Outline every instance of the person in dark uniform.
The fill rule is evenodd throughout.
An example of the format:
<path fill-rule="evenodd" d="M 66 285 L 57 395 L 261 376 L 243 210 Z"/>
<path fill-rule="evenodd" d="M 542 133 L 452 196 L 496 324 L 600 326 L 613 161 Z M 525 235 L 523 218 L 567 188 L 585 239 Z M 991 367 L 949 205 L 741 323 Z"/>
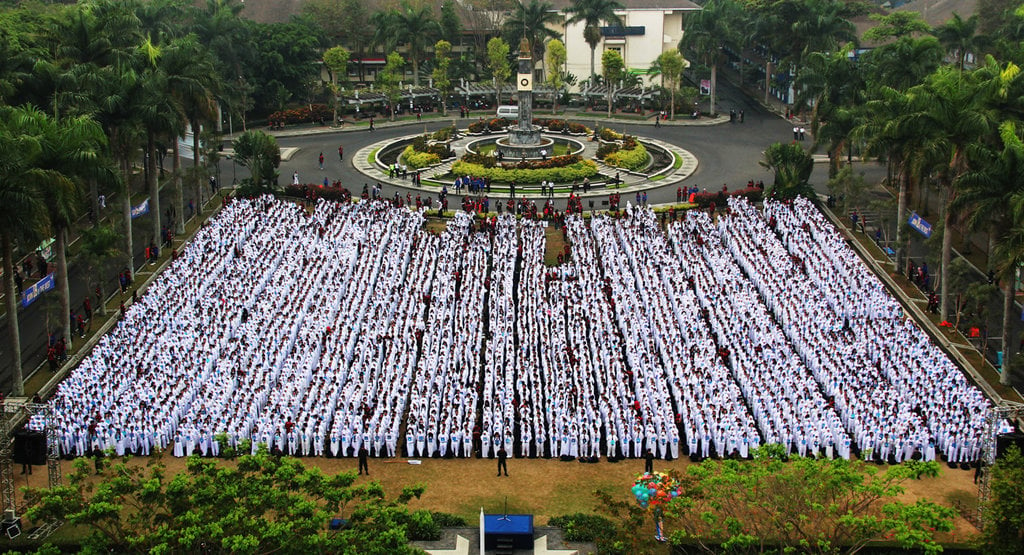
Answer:
<path fill-rule="evenodd" d="M 644 455 L 644 459 L 645 463 L 644 470 L 645 473 L 653 473 L 653 462 L 655 458 L 651 450 L 649 448 Z"/>
<path fill-rule="evenodd" d="M 365 445 L 361 446 L 358 452 L 358 467 L 360 476 L 365 471 L 367 475 L 369 474 L 368 467 L 368 450 Z"/>
<path fill-rule="evenodd" d="M 498 471 L 497 476 L 501 476 L 503 471 L 505 476 L 508 476 L 507 469 L 507 453 L 503 446 L 497 451 L 497 469 Z"/>

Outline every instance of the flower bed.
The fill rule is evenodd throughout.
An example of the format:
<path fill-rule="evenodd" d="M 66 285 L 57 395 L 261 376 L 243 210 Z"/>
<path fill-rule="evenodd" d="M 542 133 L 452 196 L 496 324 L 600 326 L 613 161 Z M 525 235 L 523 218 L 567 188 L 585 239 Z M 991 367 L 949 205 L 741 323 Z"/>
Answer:
<path fill-rule="evenodd" d="M 597 175 L 598 171 L 595 163 L 590 160 L 581 160 L 566 166 L 536 169 L 532 168 L 526 169 L 516 168 L 514 163 L 511 168 L 499 167 L 487 167 L 483 165 L 460 160 L 453 165 L 452 173 L 456 175 L 469 175 L 488 178 L 493 182 L 515 182 L 519 184 L 530 183 L 539 183 L 543 181 L 553 181 L 559 183 L 578 181 Z"/>
<path fill-rule="evenodd" d="M 551 132 L 560 132 L 568 129 L 568 132 L 574 134 L 585 134 L 590 131 L 585 126 L 581 124 L 560 119 L 553 119 L 535 118 L 532 122 L 536 125 L 547 128 Z"/>
<path fill-rule="evenodd" d="M 398 159 L 404 164 L 410 168 L 417 169 L 437 164 L 441 161 L 440 156 L 432 152 L 421 152 L 416 150 L 412 145 L 408 144 Z"/>
<path fill-rule="evenodd" d="M 304 106 L 293 109 L 275 112 L 268 117 L 268 122 L 273 126 L 278 126 L 284 124 L 307 123 L 313 122 L 328 121 L 333 118 L 333 110 L 326 105 L 320 104 L 314 104 L 310 106 Z"/>
<path fill-rule="evenodd" d="M 604 139 L 617 141 L 604 143 L 598 148 L 597 157 L 608 165 L 633 171 L 641 169 L 647 164 L 648 158 L 646 148 L 633 137 L 619 135 L 607 129 L 602 129 L 602 139 L 606 131 L 619 137 L 615 139 Z"/>
<path fill-rule="evenodd" d="M 469 133 L 482 133 L 486 131 L 499 131 L 503 130 L 514 123 L 512 120 L 505 118 L 492 118 L 494 119 L 478 121 L 469 124 L 468 129 Z"/>

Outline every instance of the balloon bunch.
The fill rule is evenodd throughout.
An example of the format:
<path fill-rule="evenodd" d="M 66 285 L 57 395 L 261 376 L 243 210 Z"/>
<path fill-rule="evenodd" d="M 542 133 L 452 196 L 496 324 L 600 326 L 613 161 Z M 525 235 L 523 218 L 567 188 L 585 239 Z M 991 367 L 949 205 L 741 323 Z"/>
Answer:
<path fill-rule="evenodd" d="M 655 509 L 674 498 L 682 494 L 682 487 L 667 474 L 659 472 L 641 474 L 631 489 L 639 505 L 643 508 L 650 508 Z"/>

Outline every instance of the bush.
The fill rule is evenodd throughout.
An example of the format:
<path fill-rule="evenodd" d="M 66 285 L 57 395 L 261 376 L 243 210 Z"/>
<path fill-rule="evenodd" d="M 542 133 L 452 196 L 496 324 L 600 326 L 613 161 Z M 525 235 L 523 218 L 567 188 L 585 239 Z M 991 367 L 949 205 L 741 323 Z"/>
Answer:
<path fill-rule="evenodd" d="M 587 127 L 582 124 L 577 123 L 573 122 L 568 122 L 567 124 L 570 133 L 578 134 L 583 133 L 588 133 L 591 131 Z"/>
<path fill-rule="evenodd" d="M 636 148 L 630 149 L 622 148 L 609 154 L 603 159 L 606 164 L 616 167 L 631 170 L 637 170 L 642 168 L 647 164 L 648 156 L 645 147 L 641 144 L 634 142 Z"/>
<path fill-rule="evenodd" d="M 573 154 L 553 157 L 546 160 L 524 160 L 512 163 L 502 164 L 502 168 L 507 170 L 512 169 L 548 169 L 569 166 L 582 160 L 582 156 Z"/>
<path fill-rule="evenodd" d="M 328 106 L 321 104 L 314 104 L 311 106 L 304 106 L 294 109 L 275 112 L 268 117 L 268 122 L 272 125 L 317 122 L 331 120 L 333 117 L 333 110 Z"/>
<path fill-rule="evenodd" d="M 413 145 L 408 145 L 399 157 L 400 161 L 410 168 L 414 169 L 418 169 L 440 163 L 441 159 L 438 155 L 432 152 L 421 152 L 416 150 Z"/>
<path fill-rule="evenodd" d="M 565 531 L 565 540 L 575 542 L 596 542 L 602 540 L 609 540 L 615 537 L 615 526 L 612 521 L 602 516 L 578 513 L 568 515 L 556 516 L 549 519 L 548 525 L 561 528 Z"/>
<path fill-rule="evenodd" d="M 462 161 L 483 166 L 487 168 L 492 168 L 498 165 L 496 158 L 492 156 L 474 153 L 467 153 L 462 157 Z"/>
<path fill-rule="evenodd" d="M 617 141 L 623 139 L 623 135 L 614 131 L 609 128 L 602 128 L 599 132 L 599 138 L 606 141 Z"/>
<path fill-rule="evenodd" d="M 443 127 L 437 131 L 432 134 L 431 138 L 436 141 L 445 142 L 450 141 L 453 137 L 455 133 L 455 127 Z"/>
<path fill-rule="evenodd" d="M 508 183 L 513 181 L 519 184 L 530 183 L 539 183 L 546 180 L 561 183 L 580 181 L 585 178 L 592 177 L 598 173 L 597 166 L 593 161 L 585 160 L 567 166 L 543 169 L 508 169 L 497 167 L 490 168 L 460 160 L 453 165 L 452 173 L 456 175 L 469 175 L 488 178 L 493 182 L 499 182 Z"/>
<path fill-rule="evenodd" d="M 420 510 L 409 513 L 405 523 L 407 527 L 407 536 L 410 541 L 435 541 L 441 539 L 441 527 L 433 518 L 432 513 L 425 510 Z"/>
<path fill-rule="evenodd" d="M 469 525 L 464 518 L 448 513 L 433 511 L 431 513 L 434 522 L 441 528 L 450 527 L 464 527 Z"/>
<path fill-rule="evenodd" d="M 618 151 L 620 147 L 617 143 L 602 143 L 599 147 L 597 151 L 596 158 L 603 160 L 608 156 Z"/>
<path fill-rule="evenodd" d="M 505 118 L 494 118 L 489 120 L 484 120 L 471 123 L 468 127 L 469 132 L 474 133 L 480 133 L 486 130 L 493 131 L 500 131 L 513 124 L 513 121 Z"/>

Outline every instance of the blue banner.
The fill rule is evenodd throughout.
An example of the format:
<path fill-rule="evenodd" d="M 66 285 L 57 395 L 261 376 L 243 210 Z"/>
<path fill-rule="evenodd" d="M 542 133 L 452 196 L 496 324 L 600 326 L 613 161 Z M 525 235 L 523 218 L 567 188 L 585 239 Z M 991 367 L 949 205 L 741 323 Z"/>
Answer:
<path fill-rule="evenodd" d="M 933 227 L 916 213 L 916 212 L 912 212 L 909 218 L 908 223 L 910 226 L 922 234 L 926 238 L 930 237 Z"/>
<path fill-rule="evenodd" d="M 34 284 L 25 289 L 22 296 L 22 306 L 27 307 L 39 297 L 43 293 L 55 288 L 55 281 L 54 274 L 50 273 L 45 277 Z"/>
<path fill-rule="evenodd" d="M 131 208 L 131 218 L 134 219 L 149 213 L 149 200 L 148 198 L 137 206 Z"/>

